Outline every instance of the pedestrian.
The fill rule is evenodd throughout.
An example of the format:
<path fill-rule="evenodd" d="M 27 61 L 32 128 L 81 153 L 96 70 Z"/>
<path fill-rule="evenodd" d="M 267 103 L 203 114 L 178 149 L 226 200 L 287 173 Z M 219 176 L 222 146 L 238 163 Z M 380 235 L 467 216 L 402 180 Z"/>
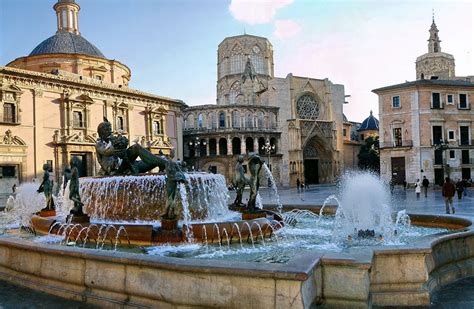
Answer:
<path fill-rule="evenodd" d="M 298 177 L 296 181 L 297 189 L 298 193 L 300 190 L 300 186 L 301 182 L 300 182 L 299 178 Z"/>
<path fill-rule="evenodd" d="M 395 182 L 393 177 L 389 183 L 391 195 L 392 194 L 394 193 Z"/>
<path fill-rule="evenodd" d="M 456 184 L 456 189 L 458 197 L 458 200 L 461 200 L 463 195 L 464 187 L 464 185 L 462 181 L 460 180 L 462 179 L 458 179 L 457 183 Z"/>
<path fill-rule="evenodd" d="M 405 192 L 407 188 L 407 182 L 405 178 L 403 181 L 403 185 Z"/>
<path fill-rule="evenodd" d="M 464 179 L 462 180 L 464 189 L 463 193 L 464 191 L 464 196 L 467 196 L 467 191 L 468 183 L 467 179 Z"/>
<path fill-rule="evenodd" d="M 415 184 L 415 190 L 417 199 L 421 198 L 420 197 L 421 189 L 421 183 L 419 179 L 418 178 Z"/>
<path fill-rule="evenodd" d="M 445 177 L 445 182 L 442 187 L 442 196 L 443 196 L 445 200 L 446 214 L 450 214 L 452 208 L 452 213 L 454 214 L 455 213 L 455 209 L 453 205 L 453 197 L 455 193 L 456 189 L 454 185 L 451 181 L 449 177 Z"/>
<path fill-rule="evenodd" d="M 423 176 L 422 186 L 423 186 L 425 198 L 427 198 L 427 193 L 429 185 L 429 180 L 425 177 L 427 176 Z"/>

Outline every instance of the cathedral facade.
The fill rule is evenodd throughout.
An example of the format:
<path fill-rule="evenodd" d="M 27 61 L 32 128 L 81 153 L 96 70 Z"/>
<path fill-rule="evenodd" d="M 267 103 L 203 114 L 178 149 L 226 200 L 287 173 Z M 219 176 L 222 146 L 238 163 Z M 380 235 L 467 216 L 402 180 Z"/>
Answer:
<path fill-rule="evenodd" d="M 132 72 L 124 63 L 106 58 L 99 49 L 89 42 L 80 34 L 78 24 L 80 6 L 74 0 L 60 0 L 54 5 L 57 21 L 57 33 L 39 44 L 28 56 L 17 58 L 0 69 L 0 124 L 0 131 L 3 135 L 0 139 L 0 193 L 9 194 L 13 184 L 42 177 L 42 165 L 48 163 L 56 181 L 60 182 L 62 171 L 73 155 L 82 162 L 79 169 L 81 176 L 93 176 L 99 169 L 96 162 L 95 145 L 97 137 L 97 127 L 104 117 L 110 121 L 115 132 L 125 135 L 131 143 L 138 142 L 156 154 L 160 151 L 166 154 L 173 148 L 177 149 L 177 155 L 182 159 L 181 110 L 186 105 L 181 101 L 136 90 L 128 87 Z"/>
<path fill-rule="evenodd" d="M 428 52 L 416 59 L 416 80 L 373 90 L 379 97 L 380 126 L 380 143 L 381 177 L 387 181 L 415 183 L 417 179 L 421 179 L 425 175 L 430 182 L 441 185 L 447 175 L 455 180 L 472 178 L 474 166 L 474 146 L 473 137 L 474 115 L 472 111 L 472 104 L 474 100 L 474 76 L 459 77 L 455 75 L 455 62 L 453 56 L 441 51 L 441 42 L 438 29 L 433 17 L 432 25 L 429 30 Z"/>
<path fill-rule="evenodd" d="M 232 172 L 238 155 L 253 152 L 257 152 L 268 162 L 274 177 L 280 185 L 288 186 L 296 184 L 296 180 L 309 183 L 333 183 L 344 168 L 344 144 L 343 127 L 349 123 L 343 115 L 343 106 L 345 97 L 344 86 L 333 83 L 327 79 L 319 79 L 289 75 L 283 78 L 274 77 L 273 49 L 272 44 L 265 38 L 246 34 L 238 36 L 225 38 L 218 46 L 217 68 L 216 104 L 188 107 L 184 112 L 184 158 L 192 168 L 223 173 L 230 183 Z"/>

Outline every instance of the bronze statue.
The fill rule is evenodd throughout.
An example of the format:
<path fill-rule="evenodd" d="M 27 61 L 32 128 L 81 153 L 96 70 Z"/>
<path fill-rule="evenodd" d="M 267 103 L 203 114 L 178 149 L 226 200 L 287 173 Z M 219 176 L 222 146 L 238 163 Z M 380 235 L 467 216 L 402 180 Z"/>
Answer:
<path fill-rule="evenodd" d="M 251 176 L 250 181 L 250 194 L 248 204 L 247 206 L 250 211 L 254 211 L 256 208 L 256 198 L 258 193 L 259 187 L 259 174 L 264 163 L 264 161 L 256 154 L 254 153 L 249 156 L 248 163 Z"/>
<path fill-rule="evenodd" d="M 67 186 L 67 183 L 70 181 L 71 177 L 71 170 L 69 166 L 65 166 L 63 173 L 63 190 L 65 190 Z"/>
<path fill-rule="evenodd" d="M 175 208 L 176 210 L 176 195 L 177 189 L 179 183 L 186 183 L 187 181 L 183 171 L 182 172 L 182 167 L 180 162 L 174 161 L 172 160 L 174 156 L 174 152 L 172 149 L 170 157 L 167 161 L 166 166 L 166 172 L 167 178 L 166 182 L 167 192 L 167 204 L 166 213 L 164 216 L 165 219 L 175 219 L 176 217 Z"/>
<path fill-rule="evenodd" d="M 78 158 L 73 156 L 70 161 L 71 171 L 70 183 L 69 188 L 69 199 L 74 202 L 74 206 L 70 212 L 71 215 L 80 216 L 84 216 L 83 207 L 84 204 L 81 201 L 79 190 L 80 189 L 79 182 L 79 174 L 77 166 L 78 166 L 79 162 Z"/>
<path fill-rule="evenodd" d="M 39 193 L 44 192 L 44 193 L 46 200 L 46 207 L 41 210 L 49 210 L 47 211 L 55 210 L 54 201 L 52 195 L 53 184 L 49 177 L 49 171 L 50 167 L 48 164 L 44 164 L 43 167 L 44 174 L 42 183 L 41 184 L 37 191 Z"/>
<path fill-rule="evenodd" d="M 233 206 L 240 207 L 246 206 L 242 203 L 243 192 L 245 188 L 246 184 L 250 184 L 250 180 L 245 175 L 244 167 L 243 167 L 242 163 L 244 162 L 244 158 L 243 155 L 239 155 L 237 162 L 235 166 L 234 173 L 233 185 L 236 191 L 236 197 Z"/>
<path fill-rule="evenodd" d="M 97 130 L 99 135 L 96 145 L 96 148 L 98 161 L 101 167 L 99 174 L 104 175 L 121 175 L 143 173 L 147 172 L 158 166 L 162 170 L 165 168 L 167 160 L 162 156 L 156 156 L 149 151 L 138 144 L 128 147 L 128 139 L 124 136 L 119 134 L 117 135 L 112 134 L 112 128 L 110 123 L 106 118 L 101 124 L 100 122 Z M 137 161 L 138 156 L 141 160 Z"/>

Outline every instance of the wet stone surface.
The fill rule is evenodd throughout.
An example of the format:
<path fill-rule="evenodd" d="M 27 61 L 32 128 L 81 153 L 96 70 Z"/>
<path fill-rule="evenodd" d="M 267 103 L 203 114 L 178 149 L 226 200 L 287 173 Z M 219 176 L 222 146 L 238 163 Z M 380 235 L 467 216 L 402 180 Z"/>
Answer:
<path fill-rule="evenodd" d="M 457 281 L 442 288 L 432 296 L 432 305 L 429 307 L 434 309 L 441 308 L 446 309 L 450 308 L 463 309 L 470 309 L 474 308 L 474 277 L 470 277 L 465 279 Z"/>

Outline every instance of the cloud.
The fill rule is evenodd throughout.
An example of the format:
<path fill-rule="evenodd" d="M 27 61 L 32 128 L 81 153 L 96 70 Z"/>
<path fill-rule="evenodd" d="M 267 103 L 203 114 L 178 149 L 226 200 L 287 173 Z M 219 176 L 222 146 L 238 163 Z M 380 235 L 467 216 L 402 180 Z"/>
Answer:
<path fill-rule="evenodd" d="M 256 24 L 263 24 L 271 22 L 275 15 L 278 10 L 292 3 L 295 0 L 232 0 L 230 6 L 229 4 L 229 9 L 234 18 L 239 21 L 253 25 Z"/>
<path fill-rule="evenodd" d="M 287 39 L 295 36 L 300 32 L 301 28 L 301 27 L 296 21 L 289 19 L 285 20 L 276 20 L 275 23 L 275 29 L 274 33 L 275 37 L 279 38 L 280 39 Z"/>

